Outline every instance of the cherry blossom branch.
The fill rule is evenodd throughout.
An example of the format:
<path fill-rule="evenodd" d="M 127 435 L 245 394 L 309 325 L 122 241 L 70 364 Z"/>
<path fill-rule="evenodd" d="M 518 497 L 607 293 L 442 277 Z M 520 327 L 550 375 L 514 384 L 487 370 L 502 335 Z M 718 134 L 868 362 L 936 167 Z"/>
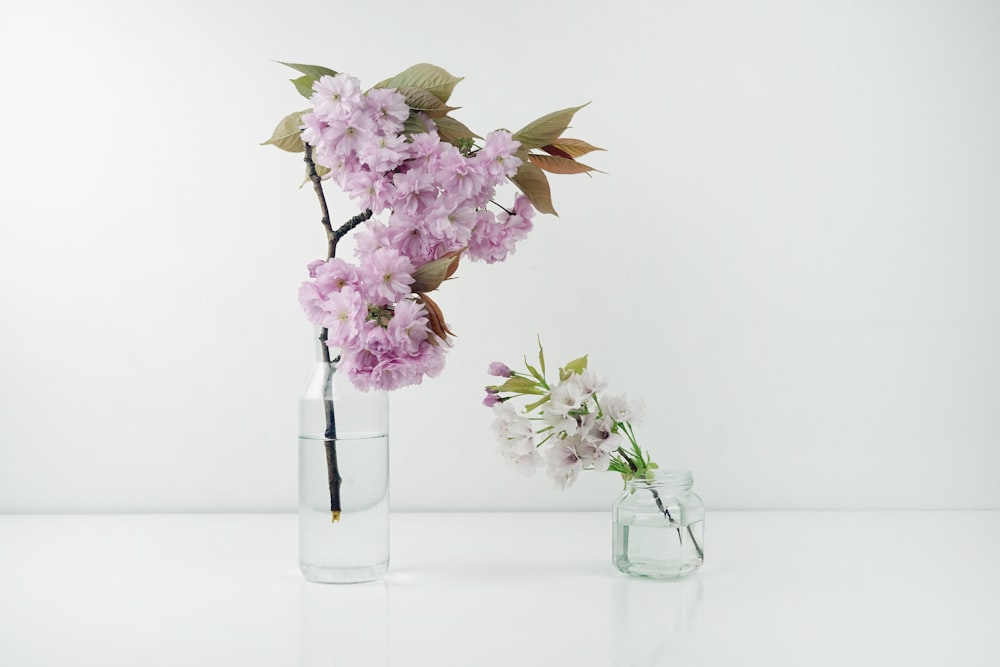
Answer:
<path fill-rule="evenodd" d="M 305 148 L 304 161 L 306 163 L 308 176 L 312 184 L 320 205 L 322 215 L 321 222 L 326 232 L 328 243 L 327 259 L 335 258 L 337 245 L 340 239 L 356 227 L 371 218 L 373 214 L 372 210 L 368 209 L 353 217 L 336 230 L 333 229 L 328 206 L 322 186 L 322 181 L 312 156 L 313 147 L 304 141 Z"/>
<path fill-rule="evenodd" d="M 333 366 L 327 344 L 328 334 L 328 328 L 322 328 L 319 338 L 323 358 L 326 368 L 322 392 L 326 422 L 324 437 L 328 475 L 328 483 L 332 521 L 337 522 L 342 511 L 340 493 L 342 478 L 339 471 L 336 448 L 336 422 L 334 406 L 331 396 L 331 387 L 333 371 Z"/>
<path fill-rule="evenodd" d="M 324 407 L 326 426 L 324 434 L 329 487 L 331 516 L 333 522 L 339 521 L 342 509 L 340 494 L 342 480 L 337 459 L 336 442 L 337 435 L 334 403 L 330 397 L 334 365 L 327 346 L 328 329 L 323 327 L 319 337 L 323 359 L 326 367 L 323 390 Z M 328 206 L 322 186 L 322 181 L 312 157 L 312 146 L 304 142 L 305 149 L 304 160 L 307 166 L 307 172 L 319 202 L 322 215 L 321 222 L 326 232 L 328 243 L 328 260 L 335 256 L 337 242 L 352 229 L 362 221 L 354 222 L 356 218 L 362 218 L 364 214 L 357 216 L 334 232 L 332 226 Z M 371 210 L 366 213 L 371 217 Z"/>
<path fill-rule="evenodd" d="M 336 422 L 333 401 L 329 398 L 333 369 L 327 344 L 328 328 L 322 328 L 319 338 L 324 362 L 326 367 L 323 390 L 324 409 L 326 424 L 324 435 L 329 487 L 331 516 L 333 522 L 339 521 L 342 509 L 340 495 L 342 478 L 339 472 L 336 448 Z M 321 222 L 326 231 L 328 242 L 328 259 L 334 256 L 336 248 L 336 237 L 332 227 L 328 207 L 321 180 L 312 157 L 312 147 L 304 141 L 305 149 L 304 160 L 307 166 L 307 172 L 319 202 L 322 215 Z"/>
<path fill-rule="evenodd" d="M 624 480 L 645 479 L 658 467 L 638 444 L 629 416 L 636 411 L 621 397 L 611 397 L 603 406 L 598 394 L 604 383 L 596 375 L 587 379 L 587 356 L 576 359 L 559 370 L 560 383 L 552 390 L 545 379 L 543 351 L 539 340 L 539 364 L 542 368 L 541 373 L 524 359 L 529 373 L 516 372 L 502 362 L 491 362 L 488 371 L 490 375 L 507 379 L 502 385 L 487 385 L 483 404 L 492 408 L 513 398 L 529 396 L 541 398 L 524 407 L 524 414 L 519 414 L 513 410 L 500 412 L 494 426 L 503 447 L 507 443 L 513 443 L 516 448 L 506 455 L 517 457 L 513 462 L 532 466 L 537 464 L 538 450 L 555 435 L 558 441 L 566 443 L 577 437 L 578 443 L 568 445 L 568 450 L 548 459 L 547 464 L 557 483 L 563 488 L 572 483 L 579 469 L 605 469 L 597 465 L 597 456 L 588 461 L 577 445 L 583 443 L 591 450 L 603 451 L 607 457 L 606 469 L 621 474 Z M 668 525 L 674 528 L 683 549 L 683 529 L 687 531 L 698 557 L 703 559 L 703 549 L 689 524 L 685 526 L 670 511 L 657 489 L 649 485 L 647 489 Z M 519 444 L 524 438 L 524 427 L 517 423 L 523 419 L 532 440 L 546 431 L 551 431 L 525 455 Z M 556 416 L 554 425 L 547 414 L 541 418 L 527 416 L 543 405 Z M 589 442 L 583 442 L 576 431 L 587 417 L 592 420 L 587 427 Z M 615 435 L 628 441 L 610 450 L 600 450 Z M 540 430 L 529 424 L 533 421 L 546 421 L 550 424 Z M 566 381 L 575 389 L 558 395 Z M 577 426 L 571 432 L 563 426 L 564 419 Z"/>
<path fill-rule="evenodd" d="M 345 223 L 333 233 L 333 237 L 331 242 L 330 253 L 328 258 L 332 258 L 335 254 L 336 246 L 340 239 L 356 227 L 371 218 L 373 214 L 372 209 L 366 209 L 365 211 L 353 217 Z"/>
<path fill-rule="evenodd" d="M 338 238 L 333 230 L 328 206 L 322 186 L 322 182 L 312 156 L 313 147 L 307 142 L 303 142 L 305 149 L 303 159 L 307 167 L 307 173 L 318 199 L 322 215 L 321 222 L 326 232 L 328 243 L 328 253 L 327 258 L 329 259 L 335 256 L 336 244 Z"/>

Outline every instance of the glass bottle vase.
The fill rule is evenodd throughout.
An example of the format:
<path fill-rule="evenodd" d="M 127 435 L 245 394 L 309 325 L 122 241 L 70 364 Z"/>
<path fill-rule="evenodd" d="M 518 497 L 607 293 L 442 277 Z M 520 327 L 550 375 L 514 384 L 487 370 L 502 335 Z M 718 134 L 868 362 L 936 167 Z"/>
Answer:
<path fill-rule="evenodd" d="M 687 576 L 700 568 L 704 560 L 704 505 L 692 489 L 694 479 L 688 470 L 657 470 L 651 471 L 650 476 L 628 481 L 625 490 L 612 506 L 613 540 L 613 560 L 616 567 L 625 574 L 660 579 L 675 579 Z"/>
<path fill-rule="evenodd" d="M 388 453 L 388 399 L 385 392 L 357 390 L 343 373 L 337 373 L 338 350 L 320 348 L 320 357 L 314 367 L 300 401 L 299 462 L 299 567 L 307 580 L 325 583 L 350 583 L 378 579 L 387 572 L 389 558 Z"/>

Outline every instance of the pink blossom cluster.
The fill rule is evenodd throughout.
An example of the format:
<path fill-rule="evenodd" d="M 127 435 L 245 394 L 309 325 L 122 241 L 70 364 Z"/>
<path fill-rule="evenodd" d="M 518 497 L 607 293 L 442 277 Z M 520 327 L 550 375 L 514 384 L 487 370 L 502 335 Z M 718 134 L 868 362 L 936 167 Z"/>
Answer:
<path fill-rule="evenodd" d="M 494 213 L 484 207 L 494 199 L 496 187 L 515 174 L 522 161 L 515 154 L 520 145 L 508 131 L 489 132 L 480 148 L 464 152 L 440 138 L 434 122 L 421 113 L 421 121 L 428 131 L 404 135 L 404 124 L 411 112 L 403 95 L 392 89 L 376 88 L 362 93 L 358 79 L 345 74 L 321 77 L 313 86 L 312 111 L 302 115 L 303 139 L 313 147 L 314 162 L 330 169 L 328 177 L 360 205 L 377 215 L 388 211 L 387 223 L 371 220 L 355 233 L 357 265 L 336 258 L 310 264 L 310 280 L 300 287 L 300 302 L 310 322 L 328 329 L 328 345 L 342 349 L 341 368 L 359 388 L 390 390 L 422 382 L 423 376 L 435 377 L 443 368 L 447 343 L 429 328 L 429 315 L 420 296 L 411 291 L 416 269 L 451 252 L 462 251 L 468 258 L 492 263 L 504 260 L 532 228 L 533 208 L 527 198 L 519 195 L 511 209 Z"/>
<path fill-rule="evenodd" d="M 538 468 L 544 466 L 547 475 L 557 488 L 565 489 L 574 483 L 582 470 L 607 470 L 613 457 L 626 443 L 623 426 L 641 422 L 641 404 L 631 404 L 624 395 L 605 396 L 599 400 L 597 394 L 608 386 L 605 379 L 588 369 L 580 374 L 574 373 L 551 389 L 544 404 L 541 421 L 520 413 L 507 401 L 489 394 L 487 403 L 493 410 L 496 418 L 492 424 L 502 457 L 523 475 L 530 476 Z"/>
<path fill-rule="evenodd" d="M 328 330 L 327 345 L 341 349 L 341 362 L 338 370 L 344 373 L 361 389 L 375 388 L 389 390 L 420 383 L 425 375 L 435 377 L 443 370 L 445 345 L 434 337 L 428 326 L 428 315 L 425 308 L 413 299 L 410 290 L 413 266 L 410 260 L 391 247 L 382 247 L 371 253 L 357 266 L 338 258 L 316 261 L 308 266 L 312 280 L 302 283 L 299 292 L 299 299 L 309 321 Z"/>

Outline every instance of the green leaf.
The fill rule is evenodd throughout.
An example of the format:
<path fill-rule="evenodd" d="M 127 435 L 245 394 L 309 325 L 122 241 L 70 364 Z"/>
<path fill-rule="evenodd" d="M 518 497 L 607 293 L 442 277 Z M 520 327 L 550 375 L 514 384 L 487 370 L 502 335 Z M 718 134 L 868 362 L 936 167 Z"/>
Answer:
<path fill-rule="evenodd" d="M 431 119 L 444 117 L 450 111 L 457 109 L 457 107 L 450 107 L 430 92 L 422 88 L 416 87 L 399 88 L 397 92 L 403 95 L 408 106 L 414 111 L 421 111 L 427 114 Z"/>
<path fill-rule="evenodd" d="M 539 362 L 541 369 L 542 374 L 544 375 L 546 371 L 545 366 L 544 354 L 540 338 L 540 335 L 536 335 L 539 349 L 538 356 Z"/>
<path fill-rule="evenodd" d="M 277 126 L 272 134 L 271 138 L 260 145 L 273 145 L 283 150 L 295 153 L 300 152 L 304 152 L 305 147 L 301 137 L 301 118 L 303 114 L 312 110 L 296 111 L 282 119 Z"/>
<path fill-rule="evenodd" d="M 626 465 L 623 462 L 613 459 L 609 464 L 608 470 L 611 471 L 622 473 L 624 474 L 628 469 Z"/>
<path fill-rule="evenodd" d="M 608 470 L 620 473 L 623 479 L 623 482 L 627 482 L 632 479 L 634 474 L 630 466 L 626 462 L 615 456 L 610 461 Z"/>
<path fill-rule="evenodd" d="M 481 138 L 465 125 L 459 121 L 449 116 L 443 116 L 435 120 L 440 139 L 459 147 L 464 140 Z"/>
<path fill-rule="evenodd" d="M 553 143 L 567 128 L 575 113 L 587 105 L 565 109 L 548 114 L 531 122 L 513 135 L 513 139 L 518 140 L 523 148 L 539 148 Z"/>
<path fill-rule="evenodd" d="M 450 97 L 455 87 L 464 78 L 453 76 L 442 68 L 426 63 L 419 63 L 407 69 L 393 77 L 376 84 L 374 88 L 393 88 L 399 90 L 405 88 L 419 88 L 425 90 L 435 97 L 442 103 L 446 103 Z"/>
<path fill-rule="evenodd" d="M 564 367 L 567 371 L 571 371 L 577 374 L 582 374 L 587 367 L 587 355 L 585 355 L 568 363 Z"/>
<path fill-rule="evenodd" d="M 524 407 L 526 412 L 530 412 L 536 409 L 550 400 L 550 395 L 546 395 L 539 400 L 535 402 L 529 404 Z"/>
<path fill-rule="evenodd" d="M 498 387 L 501 392 L 511 392 L 523 394 L 534 394 L 541 395 L 545 393 L 539 388 L 535 382 L 525 377 L 515 377 L 508 378 L 503 384 Z"/>
<path fill-rule="evenodd" d="M 300 95 L 308 99 L 313 95 L 313 85 L 317 79 L 307 75 L 293 79 L 291 81 Z"/>
<path fill-rule="evenodd" d="M 582 163 L 577 162 L 573 159 L 550 155 L 536 154 L 529 154 L 528 158 L 531 163 L 540 168 L 551 173 L 562 174 L 572 174 L 585 173 L 598 170 Z"/>
<path fill-rule="evenodd" d="M 337 76 L 337 72 L 328 68 L 321 66 L 276 61 L 316 80 L 324 76 Z"/>
<path fill-rule="evenodd" d="M 544 382 L 544 378 L 535 367 L 534 367 L 527 363 L 526 355 L 524 359 L 526 367 L 533 376 L 540 382 Z"/>
<path fill-rule="evenodd" d="M 516 174 L 509 179 L 528 197 L 535 209 L 542 213 L 558 215 L 552 204 L 550 187 L 547 178 L 542 170 L 529 162 L 523 162 Z"/>
<path fill-rule="evenodd" d="M 560 137 L 547 145 L 541 146 L 542 150 L 552 155 L 574 159 L 582 156 L 594 151 L 605 151 L 605 149 L 594 146 L 582 140 Z"/>
<path fill-rule="evenodd" d="M 414 134 L 427 133 L 429 128 L 426 125 L 416 113 L 412 113 L 403 124 L 403 133 L 409 136 Z"/>

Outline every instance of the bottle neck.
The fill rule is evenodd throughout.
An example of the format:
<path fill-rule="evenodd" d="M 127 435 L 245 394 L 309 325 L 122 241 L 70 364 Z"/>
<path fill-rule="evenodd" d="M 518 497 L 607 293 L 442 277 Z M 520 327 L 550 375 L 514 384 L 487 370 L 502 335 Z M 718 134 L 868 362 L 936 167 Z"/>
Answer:
<path fill-rule="evenodd" d="M 655 469 L 647 476 L 630 480 L 625 484 L 630 490 L 643 489 L 652 489 L 691 490 L 693 483 L 693 477 L 690 471 L 685 469 Z"/>

